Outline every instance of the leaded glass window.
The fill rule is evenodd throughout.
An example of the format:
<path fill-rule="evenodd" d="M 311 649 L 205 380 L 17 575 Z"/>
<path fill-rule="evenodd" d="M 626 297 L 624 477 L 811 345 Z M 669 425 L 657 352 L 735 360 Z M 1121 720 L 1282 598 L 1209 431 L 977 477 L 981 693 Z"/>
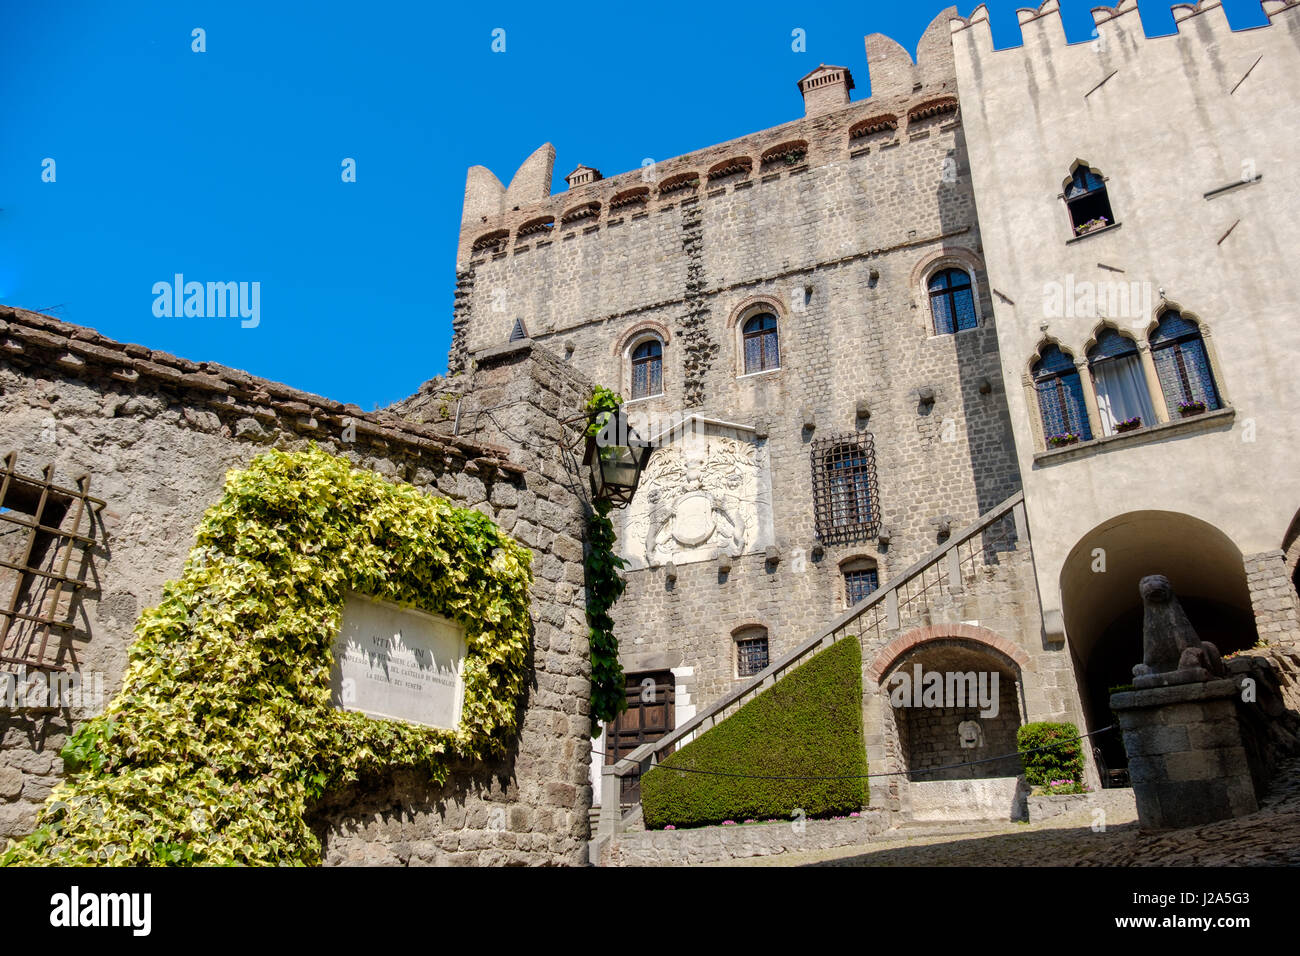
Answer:
<path fill-rule="evenodd" d="M 1071 357 L 1053 344 L 1043 350 L 1032 371 L 1033 383 L 1038 399 L 1045 434 L 1050 445 L 1054 437 L 1077 436 L 1077 440 L 1086 441 L 1092 438 L 1080 377 Z"/>
<path fill-rule="evenodd" d="M 1156 330 L 1150 337 L 1152 354 L 1159 382 L 1171 415 L 1220 408 L 1221 403 L 1199 327 L 1176 312 L 1166 312 L 1162 317 Z"/>

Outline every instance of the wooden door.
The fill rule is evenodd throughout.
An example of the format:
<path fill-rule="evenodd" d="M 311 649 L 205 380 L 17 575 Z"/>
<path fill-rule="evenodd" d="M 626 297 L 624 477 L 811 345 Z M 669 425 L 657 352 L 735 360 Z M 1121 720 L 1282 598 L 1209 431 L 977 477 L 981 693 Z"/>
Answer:
<path fill-rule="evenodd" d="M 613 764 L 643 744 L 660 739 L 675 727 L 674 703 L 675 695 L 674 678 L 670 670 L 650 672 L 636 672 L 627 674 L 625 688 L 628 709 L 613 723 L 608 725 L 605 753 L 605 764 Z M 621 803 L 628 806 L 640 800 L 640 776 L 623 777 Z"/>

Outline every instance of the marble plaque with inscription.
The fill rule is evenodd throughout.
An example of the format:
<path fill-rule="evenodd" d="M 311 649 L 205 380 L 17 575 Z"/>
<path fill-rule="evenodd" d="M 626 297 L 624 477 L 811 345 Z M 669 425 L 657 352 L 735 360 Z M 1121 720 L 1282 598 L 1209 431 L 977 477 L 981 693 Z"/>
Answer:
<path fill-rule="evenodd" d="M 358 594 L 347 595 L 340 632 L 333 645 L 332 704 L 341 709 L 454 731 L 459 725 L 464 694 L 462 667 L 466 652 L 464 628 L 446 618 L 380 601 Z"/>

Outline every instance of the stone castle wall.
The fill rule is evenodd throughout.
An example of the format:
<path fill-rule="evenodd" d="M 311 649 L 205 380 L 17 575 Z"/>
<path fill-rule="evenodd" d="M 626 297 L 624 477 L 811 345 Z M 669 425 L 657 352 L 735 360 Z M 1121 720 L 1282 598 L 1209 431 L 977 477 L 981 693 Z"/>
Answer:
<path fill-rule="evenodd" d="M 16 450 L 18 471 L 30 475 L 53 463 L 58 484 L 70 487 L 78 474 L 90 473 L 90 493 L 105 501 L 88 567 L 78 572 L 89 586 L 77 594 L 68 614 L 77 627 L 58 649 L 58 660 L 90 682 L 95 674 L 102 679 L 103 703 L 81 712 L 0 711 L 0 839 L 24 836 L 63 770 L 58 751 L 81 722 L 107 704 L 120 687 L 137 615 L 160 600 L 163 582 L 179 577 L 200 517 L 220 497 L 225 474 L 269 448 L 300 450 L 311 441 L 364 467 L 485 513 L 534 552 L 534 670 L 515 752 L 490 766 L 459 766 L 447 786 L 436 790 L 408 775 L 328 798 L 317 814 L 328 863 L 583 863 L 587 833 L 588 665 L 582 575 L 583 504 L 555 475 L 528 470 L 529 452 L 455 437 L 387 415 L 374 415 L 211 363 L 198 364 L 137 346 L 122 346 L 91 331 L 27 312 L 0 311 L 0 407 L 5 451 Z M 530 367 L 520 373 L 543 391 L 549 376 Z"/>
<path fill-rule="evenodd" d="M 954 23 L 953 40 L 964 121 L 994 297 L 1003 367 L 1035 544 L 1039 588 L 1047 616 L 1060 618 L 1071 550 L 1085 544 L 1098 526 L 1131 516 L 1174 513 L 1200 520 L 1225 534 L 1248 565 L 1251 604 L 1262 638 L 1295 640 L 1300 628 L 1277 551 L 1300 508 L 1300 474 L 1293 465 L 1300 434 L 1300 389 L 1286 356 L 1300 350 L 1300 331 L 1293 319 L 1300 292 L 1292 272 L 1275 267 L 1300 240 L 1300 227 L 1287 164 L 1300 128 L 1300 102 L 1294 95 L 1300 4 L 1273 0 L 1263 5 L 1271 25 L 1234 31 L 1219 2 L 1174 7 L 1177 33 L 1147 38 L 1135 3 L 1094 9 L 1096 40 L 1069 44 L 1055 0 L 1019 13 L 1024 45 L 994 50 L 986 10 Z M 1057 342 L 1083 369 L 1082 388 L 1092 390 L 1084 355 L 1104 322 L 1116 327 L 1145 351 L 1161 307 L 1172 306 L 1199 323 L 1224 408 L 1213 417 L 1183 419 L 1173 407 L 1168 422 L 1072 448 L 1047 450 L 1028 371 L 1042 343 Z M 1102 175 L 1116 225 L 1075 238 L 1061 190 L 1078 161 Z M 1057 308 L 1048 292 L 1066 286 L 1097 289 L 1095 305 L 1081 295 Z M 1190 573 L 1183 586 L 1169 563 L 1182 596 L 1210 592 Z M 1162 550 L 1194 553 L 1200 545 L 1169 539 Z M 1139 289 L 1127 304 L 1115 291 Z M 1219 576 L 1240 573 L 1239 567 L 1216 570 Z"/>
<path fill-rule="evenodd" d="M 769 463 L 772 541 L 730 560 L 692 560 L 669 571 L 659 562 L 628 573 L 628 591 L 614 610 L 627 670 L 676 670 L 678 720 L 727 692 L 736 680 L 733 631 L 750 624 L 767 627 L 772 660 L 808 637 L 846 607 L 841 563 L 857 557 L 876 561 L 882 583 L 936 546 L 940 519 L 959 529 L 1020 487 L 962 132 L 949 74 L 882 95 L 657 165 L 648 183 L 639 171 L 592 183 L 491 217 L 468 217 L 462 229 L 457 339 L 451 364 L 506 341 L 520 318 L 530 336 L 593 380 L 630 395 L 629 345 L 648 330 L 664 340 L 663 395 L 629 403 L 628 414 L 649 419 L 696 413 L 727 423 Z M 812 467 L 814 442 L 865 432 L 873 436 L 880 520 L 890 537 L 820 543 L 816 533 Z M 976 285 L 980 326 L 954 335 L 934 335 L 926 282 L 931 272 L 949 264 L 968 270 Z M 763 301 L 779 316 L 781 359 L 776 371 L 745 376 L 739 327 L 745 308 Z M 764 165 L 764 152 L 788 142 L 806 143 L 803 156 Z M 710 181 L 707 171 L 733 157 L 749 158 L 749 166 Z M 661 194 L 658 188 L 694 169 L 699 186 Z M 646 202 L 610 209 L 613 198 L 645 185 Z M 600 205 L 592 216 L 564 223 L 564 210 L 591 201 Z M 625 554 L 644 553 L 644 542 L 617 525 Z M 474 249 L 476 235 L 505 231 L 501 244 Z M 550 214 L 557 222 L 549 231 L 529 231 L 527 224 Z M 933 404 L 920 400 L 922 389 L 934 390 Z M 657 490 L 643 484 L 638 499 Z"/>

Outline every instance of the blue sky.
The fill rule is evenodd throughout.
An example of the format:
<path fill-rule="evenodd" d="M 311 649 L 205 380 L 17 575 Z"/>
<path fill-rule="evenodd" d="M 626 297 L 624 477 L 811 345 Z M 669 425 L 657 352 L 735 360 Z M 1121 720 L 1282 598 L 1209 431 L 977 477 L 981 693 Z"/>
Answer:
<path fill-rule="evenodd" d="M 789 121 L 803 112 L 795 80 L 822 62 L 848 65 L 856 76 L 855 99 L 869 94 L 862 36 L 885 32 L 913 51 L 926 24 L 947 5 L 939 0 L 816 4 L 715 4 L 510 5 L 410 3 L 120 2 L 4 3 L 0 29 L 0 303 L 42 310 L 110 335 L 197 360 L 214 360 L 368 409 L 395 401 L 446 369 L 456 244 L 466 167 L 482 163 L 505 181 L 536 146 L 550 140 L 557 148 L 556 181 L 581 161 L 610 175 Z M 152 287 L 178 273 L 190 280 L 260 282 L 260 322 L 250 329 L 237 318 L 156 317 Z M 997 45 L 1018 45 L 1014 0 L 990 3 Z M 1087 0 L 1065 1 L 1064 15 L 1071 40 L 1086 40 L 1092 25 Z M 1150 36 L 1174 31 L 1169 4 L 1142 2 L 1143 23 Z M 1236 28 L 1264 23 L 1257 1 L 1226 3 Z M 343 158 L 356 159 L 357 182 L 343 183 Z M 191 51 L 195 27 L 206 32 L 206 53 Z M 791 33 L 805 30 L 807 51 L 792 52 Z M 505 53 L 492 52 L 493 30 L 505 30 Z M 54 182 L 42 182 L 45 159 L 54 159 Z"/>

